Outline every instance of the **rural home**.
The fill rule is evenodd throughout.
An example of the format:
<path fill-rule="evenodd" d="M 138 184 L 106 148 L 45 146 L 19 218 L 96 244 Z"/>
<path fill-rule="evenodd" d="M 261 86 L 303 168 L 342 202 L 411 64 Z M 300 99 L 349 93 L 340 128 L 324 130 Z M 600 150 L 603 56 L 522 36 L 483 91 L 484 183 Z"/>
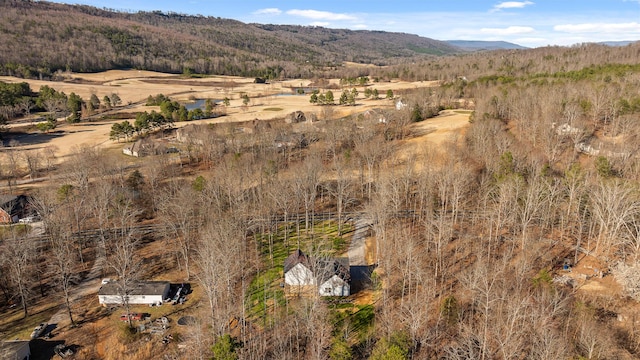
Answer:
<path fill-rule="evenodd" d="M 128 300 L 130 304 L 135 305 L 139 304 L 144 305 L 161 305 L 164 300 L 168 298 L 171 284 L 167 281 L 147 281 L 134 283 L 129 290 Z M 123 304 L 122 292 L 120 285 L 117 281 L 110 281 L 103 285 L 98 292 L 99 303 L 104 306 L 114 304 Z"/>
<path fill-rule="evenodd" d="M 9 223 L 16 222 L 27 215 L 29 208 L 29 198 L 24 195 L 2 195 L 0 198 L 0 223 Z"/>
<path fill-rule="evenodd" d="M 299 249 L 285 259 L 284 264 L 285 285 L 296 286 L 303 286 L 316 285 L 316 280 L 311 268 L 311 266 L 308 257 Z"/>
<path fill-rule="evenodd" d="M 199 145 L 203 145 L 205 143 L 205 139 L 210 136 L 211 132 L 207 125 L 195 124 L 190 124 L 183 127 L 176 129 L 176 140 L 181 143 L 187 143 Z"/>
<path fill-rule="evenodd" d="M 0 360 L 21 360 L 30 359 L 31 354 L 30 351 L 29 341 L 5 341 L 0 343 Z"/>
<path fill-rule="evenodd" d="M 152 139 L 148 138 L 143 138 L 145 139 L 140 139 L 131 144 L 126 145 L 123 149 L 123 153 L 130 156 L 139 157 L 164 154 L 170 152 L 165 145 L 157 142 Z"/>
<path fill-rule="evenodd" d="M 290 124 L 295 123 L 306 122 L 307 120 L 305 115 L 304 112 L 300 111 L 296 111 L 289 114 L 285 117 L 285 123 Z"/>
<path fill-rule="evenodd" d="M 319 275 L 318 287 L 320 296 L 350 296 L 350 273 L 348 259 L 330 259 L 323 264 L 322 269 Z"/>
<path fill-rule="evenodd" d="M 561 136 L 568 135 L 575 135 L 584 132 L 581 128 L 574 127 L 566 123 L 562 124 L 558 126 L 554 123 L 552 125 L 555 129 L 557 134 Z"/>
<path fill-rule="evenodd" d="M 291 148 L 304 148 L 308 146 L 308 141 L 304 134 L 300 134 L 296 133 L 292 134 L 286 134 L 280 133 L 276 135 L 274 140 L 274 144 L 276 148 L 281 150 Z"/>
<path fill-rule="evenodd" d="M 385 124 L 387 123 L 387 119 L 383 113 L 376 109 L 372 109 L 365 111 L 363 115 L 365 120 L 372 121 Z"/>
<path fill-rule="evenodd" d="M 297 290 L 302 293 L 311 288 L 322 296 L 350 296 L 350 275 L 348 259 L 312 259 L 298 249 L 284 260 L 284 268 L 285 286 L 290 290 Z"/>

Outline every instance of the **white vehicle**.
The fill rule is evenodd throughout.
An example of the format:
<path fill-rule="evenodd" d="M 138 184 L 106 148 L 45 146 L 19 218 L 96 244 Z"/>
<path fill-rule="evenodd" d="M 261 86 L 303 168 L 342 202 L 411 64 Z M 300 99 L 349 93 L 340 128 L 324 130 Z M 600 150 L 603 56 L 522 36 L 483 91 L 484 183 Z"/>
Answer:
<path fill-rule="evenodd" d="M 22 218 L 17 221 L 21 224 L 26 224 L 36 222 L 35 217 L 31 216 L 27 216 L 29 217 Z"/>
<path fill-rule="evenodd" d="M 43 333 L 46 329 L 48 324 L 46 323 L 42 323 L 37 326 L 36 326 L 31 334 L 31 339 L 35 339 L 42 335 Z"/>
<path fill-rule="evenodd" d="M 108 278 L 104 278 L 103 280 L 102 278 L 101 284 L 103 285 L 107 284 L 112 281 L 112 280 Z"/>

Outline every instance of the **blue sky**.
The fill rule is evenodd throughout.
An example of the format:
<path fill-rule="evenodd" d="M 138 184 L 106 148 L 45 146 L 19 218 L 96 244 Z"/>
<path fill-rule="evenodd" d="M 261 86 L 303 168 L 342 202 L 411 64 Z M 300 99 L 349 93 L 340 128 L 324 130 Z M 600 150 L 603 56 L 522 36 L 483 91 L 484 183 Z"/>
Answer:
<path fill-rule="evenodd" d="M 63 2 L 104 7 L 121 11 L 148 11 L 155 10 L 234 19 L 247 23 L 290 24 L 359 30 L 377 30 L 409 33 L 440 40 L 503 40 L 530 47 L 553 45 L 569 45 L 586 42 L 640 40 L 640 0 L 542 0 L 504 1 L 469 0 L 382 0 L 352 0 L 284 1 L 254 0 L 226 1 L 212 0 L 190 0 L 183 2 L 172 0 L 139 0 L 135 1 L 115 0 L 63 0 Z"/>

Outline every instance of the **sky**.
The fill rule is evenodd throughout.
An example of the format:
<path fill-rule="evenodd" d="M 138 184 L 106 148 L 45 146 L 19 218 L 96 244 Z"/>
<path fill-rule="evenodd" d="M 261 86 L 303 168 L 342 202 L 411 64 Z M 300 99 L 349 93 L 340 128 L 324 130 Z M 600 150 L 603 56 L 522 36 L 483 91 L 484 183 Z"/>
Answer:
<path fill-rule="evenodd" d="M 184 1 L 164 0 L 60 0 L 72 4 L 82 4 L 128 12 L 159 10 L 165 12 L 218 17 L 238 20 L 247 23 L 303 25 L 356 30 L 375 30 L 415 34 L 438 40 L 469 40 L 506 41 L 529 47 L 553 45 L 567 46 L 587 42 L 620 41 L 640 40 L 640 0 L 534 0 L 512 1 L 462 0 L 342 0 L 294 1 L 242 0 L 238 2 L 226 0 L 188 0 Z"/>

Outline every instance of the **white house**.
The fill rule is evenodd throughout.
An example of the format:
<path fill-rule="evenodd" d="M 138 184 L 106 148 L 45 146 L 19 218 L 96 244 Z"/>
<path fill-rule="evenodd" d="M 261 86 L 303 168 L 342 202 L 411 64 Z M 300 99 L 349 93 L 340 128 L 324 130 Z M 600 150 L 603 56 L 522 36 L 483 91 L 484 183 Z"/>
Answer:
<path fill-rule="evenodd" d="M 328 279 L 319 285 L 319 294 L 322 296 L 350 296 L 350 284 L 343 278 L 339 276 L 334 274 Z"/>
<path fill-rule="evenodd" d="M 318 291 L 321 296 L 350 296 L 350 275 L 349 262 L 348 257 L 344 259 L 331 259 L 324 261 L 322 268 L 318 275 L 319 279 Z"/>
<path fill-rule="evenodd" d="M 29 341 L 5 341 L 0 343 L 0 360 L 26 360 L 30 359 L 30 350 Z"/>
<path fill-rule="evenodd" d="M 316 285 L 316 279 L 311 269 L 311 267 L 308 257 L 299 249 L 285 259 L 284 268 L 285 284 L 292 286 L 301 286 Z"/>
<path fill-rule="evenodd" d="M 554 122 L 552 125 L 555 129 L 556 133 L 561 136 L 568 135 L 574 135 L 579 134 L 584 131 L 583 130 L 583 129 L 575 127 L 572 126 L 567 123 L 562 124 L 556 127 Z"/>
<path fill-rule="evenodd" d="M 300 250 L 297 250 L 284 260 L 284 268 L 285 286 L 291 290 L 296 289 L 301 293 L 306 292 L 309 288 L 316 289 L 321 296 L 350 296 L 350 275 L 348 259 L 311 259 Z"/>
<path fill-rule="evenodd" d="M 171 284 L 167 281 L 147 281 L 134 283 L 128 290 L 128 303 L 134 305 L 140 304 L 149 305 L 159 305 L 163 303 L 164 299 L 168 299 Z M 104 306 L 112 304 L 122 304 L 123 300 L 121 288 L 117 281 L 112 281 L 103 285 L 98 292 L 99 303 Z"/>

